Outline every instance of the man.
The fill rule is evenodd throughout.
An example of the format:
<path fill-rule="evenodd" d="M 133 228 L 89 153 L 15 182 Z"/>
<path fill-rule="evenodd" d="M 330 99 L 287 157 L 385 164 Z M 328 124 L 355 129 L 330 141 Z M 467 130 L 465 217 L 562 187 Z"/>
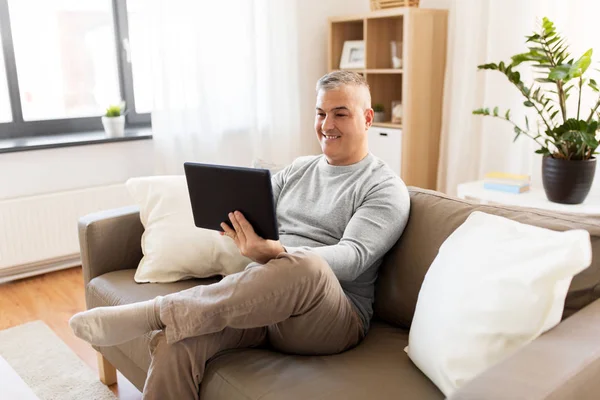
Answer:
<path fill-rule="evenodd" d="M 150 344 L 152 360 L 144 391 L 144 399 L 198 399 L 206 362 L 218 352 L 228 349 L 269 345 L 284 353 L 321 355 L 338 353 L 356 346 L 366 335 L 373 312 L 374 284 L 381 259 L 401 235 L 408 219 L 410 203 L 407 187 L 383 162 L 368 152 L 367 132 L 373 121 L 373 113 L 368 85 L 362 76 L 353 72 L 337 71 L 326 75 L 318 81 L 315 129 L 323 154 L 299 158 L 282 171 L 274 175 L 272 181 L 281 241 L 266 240 L 258 236 L 245 218 L 237 211 L 229 215 L 233 229 L 222 223 L 224 240 L 234 240 L 241 253 L 254 261 L 242 272 L 224 277 L 219 283 L 197 287 L 144 302 L 114 307 L 102 307 L 76 314 L 69 323 L 77 336 L 97 346 L 116 345 L 156 330 Z"/>

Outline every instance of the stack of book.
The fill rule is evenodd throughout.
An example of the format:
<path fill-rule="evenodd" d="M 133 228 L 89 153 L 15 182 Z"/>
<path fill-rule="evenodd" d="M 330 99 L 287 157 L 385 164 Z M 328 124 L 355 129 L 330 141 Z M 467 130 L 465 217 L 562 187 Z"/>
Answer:
<path fill-rule="evenodd" d="M 523 193 L 530 190 L 530 175 L 521 175 L 499 172 L 490 172 L 485 175 L 484 180 L 484 188 L 486 189 L 512 193 Z"/>

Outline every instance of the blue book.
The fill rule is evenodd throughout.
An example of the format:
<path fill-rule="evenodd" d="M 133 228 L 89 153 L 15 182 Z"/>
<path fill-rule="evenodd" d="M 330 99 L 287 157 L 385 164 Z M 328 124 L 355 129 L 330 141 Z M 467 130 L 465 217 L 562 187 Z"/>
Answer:
<path fill-rule="evenodd" d="M 521 193 L 529 191 L 529 184 L 519 185 L 502 184 L 485 182 L 484 185 L 484 189 L 500 191 L 510 193 Z"/>

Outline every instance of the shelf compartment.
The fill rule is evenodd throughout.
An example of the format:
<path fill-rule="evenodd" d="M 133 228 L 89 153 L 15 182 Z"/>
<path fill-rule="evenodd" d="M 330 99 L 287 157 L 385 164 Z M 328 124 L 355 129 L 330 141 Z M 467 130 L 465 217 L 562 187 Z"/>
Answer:
<path fill-rule="evenodd" d="M 362 20 L 356 20 L 339 22 L 335 22 L 330 25 L 331 32 L 330 33 L 331 40 L 330 44 L 331 48 L 330 49 L 329 70 L 339 69 L 341 57 L 345 41 L 356 40 L 364 40 L 364 21 Z"/>
<path fill-rule="evenodd" d="M 367 81 L 370 87 L 372 99 L 371 100 L 371 105 L 380 104 L 384 105 L 385 121 L 391 121 L 391 116 L 392 102 L 398 100 L 402 101 L 402 74 L 367 74 Z"/>
<path fill-rule="evenodd" d="M 366 69 L 392 69 L 392 59 L 391 42 L 395 40 L 399 48 L 398 58 L 404 59 L 402 54 L 403 44 L 404 16 L 399 16 L 371 19 L 367 20 L 366 49 Z"/>

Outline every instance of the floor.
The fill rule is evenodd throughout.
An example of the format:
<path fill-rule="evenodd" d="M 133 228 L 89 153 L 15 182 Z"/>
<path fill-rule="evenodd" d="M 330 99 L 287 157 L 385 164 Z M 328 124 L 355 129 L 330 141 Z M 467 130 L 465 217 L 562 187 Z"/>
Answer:
<path fill-rule="evenodd" d="M 23 324 L 35 320 L 42 320 L 88 365 L 97 373 L 96 352 L 90 345 L 74 336 L 68 325 L 68 320 L 74 313 L 85 310 L 84 289 L 82 271 L 80 267 L 60 271 L 8 283 L 0 284 L 0 330 Z M 120 400 L 128 400 L 141 399 L 141 393 L 125 378 L 119 372 L 118 377 L 118 383 L 109 387 Z"/>

